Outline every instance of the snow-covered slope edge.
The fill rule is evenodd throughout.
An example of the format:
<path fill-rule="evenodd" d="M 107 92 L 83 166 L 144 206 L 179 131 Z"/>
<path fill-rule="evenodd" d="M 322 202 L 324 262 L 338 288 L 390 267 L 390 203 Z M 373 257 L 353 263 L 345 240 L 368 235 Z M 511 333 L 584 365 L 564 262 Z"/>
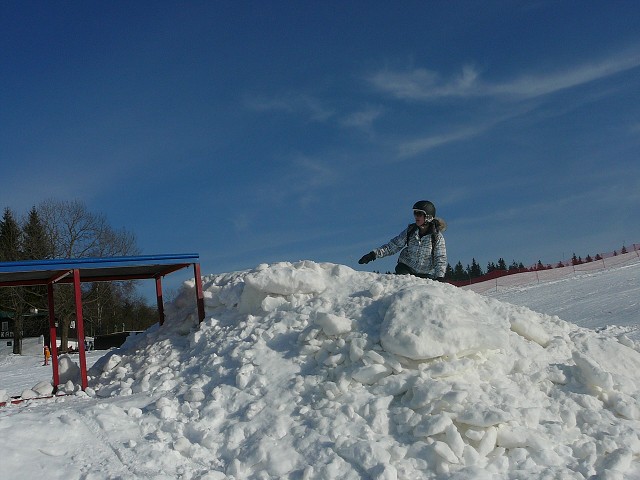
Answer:
<path fill-rule="evenodd" d="M 198 327 L 195 322 L 193 285 L 187 285 L 173 304 L 166 307 L 167 323 L 129 341 L 123 349 L 101 361 L 91 371 L 90 385 L 100 397 L 151 392 L 160 399 L 146 408 L 126 413 L 140 418 L 141 435 L 148 441 L 129 444 L 137 458 L 158 460 L 156 452 L 168 447 L 175 454 L 166 458 L 168 471 L 182 463 L 194 477 L 199 469 L 204 478 L 217 478 L 218 472 L 238 478 L 431 478 L 448 473 L 450 478 L 549 478 L 587 478 L 596 474 L 619 476 L 635 470 L 640 453 L 640 353 L 632 340 L 599 334 L 553 318 L 448 285 L 410 277 L 357 272 L 340 265 L 303 262 L 262 265 L 251 271 L 204 277 L 207 319 Z"/>

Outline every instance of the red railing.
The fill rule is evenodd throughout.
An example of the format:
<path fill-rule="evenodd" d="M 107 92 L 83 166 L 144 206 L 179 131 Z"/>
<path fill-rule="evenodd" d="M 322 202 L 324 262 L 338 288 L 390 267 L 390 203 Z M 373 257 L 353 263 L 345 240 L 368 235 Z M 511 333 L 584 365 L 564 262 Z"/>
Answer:
<path fill-rule="evenodd" d="M 538 264 L 522 269 L 500 270 L 494 270 L 486 274 L 481 276 L 463 280 L 447 280 L 447 282 L 459 287 L 495 280 L 502 277 L 515 274 L 519 274 L 531 272 L 541 272 L 556 269 L 571 268 L 573 272 L 584 271 L 599 270 L 608 268 L 618 263 L 626 263 L 629 253 L 640 258 L 640 244 L 633 244 L 626 249 L 627 253 L 623 254 L 621 250 L 600 254 L 598 254 L 589 261 L 582 260 L 577 262 L 572 259 L 558 262 L 556 266 L 548 265 L 541 269 Z M 540 277 L 536 274 L 536 281 Z"/>

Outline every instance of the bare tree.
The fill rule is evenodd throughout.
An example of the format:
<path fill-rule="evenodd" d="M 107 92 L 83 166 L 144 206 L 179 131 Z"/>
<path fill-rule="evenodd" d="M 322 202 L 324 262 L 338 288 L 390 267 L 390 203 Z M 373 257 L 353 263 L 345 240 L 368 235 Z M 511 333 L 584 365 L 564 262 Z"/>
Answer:
<path fill-rule="evenodd" d="M 124 230 L 114 230 L 108 223 L 104 215 L 89 212 L 85 204 L 79 201 L 46 200 L 39 205 L 38 210 L 49 239 L 54 258 L 77 258 L 134 255 L 139 253 L 134 235 Z M 55 291 L 56 303 L 56 315 L 59 319 L 61 335 L 61 351 L 66 351 L 68 347 L 69 328 L 75 317 L 74 300 L 72 287 L 68 285 L 56 285 Z M 98 303 L 96 310 L 101 313 L 100 302 L 107 302 L 110 294 L 107 289 L 87 287 L 85 304 Z M 122 282 L 130 285 L 120 287 L 133 293 L 134 286 L 129 282 Z"/>

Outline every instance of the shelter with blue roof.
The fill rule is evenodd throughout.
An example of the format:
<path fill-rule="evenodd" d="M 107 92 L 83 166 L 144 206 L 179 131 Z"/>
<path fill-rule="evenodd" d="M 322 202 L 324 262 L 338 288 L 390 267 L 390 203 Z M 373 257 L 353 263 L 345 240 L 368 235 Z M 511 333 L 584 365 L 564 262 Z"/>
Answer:
<path fill-rule="evenodd" d="M 192 267 L 194 272 L 197 308 L 199 321 L 203 321 L 205 316 L 199 254 L 173 254 L 115 257 L 40 260 L 0 262 L 0 287 L 47 285 L 49 325 L 51 344 L 53 379 L 54 386 L 59 385 L 59 368 L 57 358 L 55 312 L 53 284 L 72 284 L 74 288 L 75 311 L 80 363 L 82 390 L 88 387 L 87 374 L 84 327 L 82 307 L 81 283 L 153 279 L 155 281 L 159 323 L 164 324 L 164 308 L 162 288 L 162 277 L 185 268 Z"/>

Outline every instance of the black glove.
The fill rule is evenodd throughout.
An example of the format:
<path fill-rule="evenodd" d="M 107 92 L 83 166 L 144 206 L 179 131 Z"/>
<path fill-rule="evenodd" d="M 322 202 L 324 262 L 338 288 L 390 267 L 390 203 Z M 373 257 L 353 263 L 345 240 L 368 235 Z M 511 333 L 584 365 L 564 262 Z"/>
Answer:
<path fill-rule="evenodd" d="M 376 259 L 376 255 L 375 252 L 372 251 L 362 257 L 358 262 L 360 264 L 366 264 Z"/>

